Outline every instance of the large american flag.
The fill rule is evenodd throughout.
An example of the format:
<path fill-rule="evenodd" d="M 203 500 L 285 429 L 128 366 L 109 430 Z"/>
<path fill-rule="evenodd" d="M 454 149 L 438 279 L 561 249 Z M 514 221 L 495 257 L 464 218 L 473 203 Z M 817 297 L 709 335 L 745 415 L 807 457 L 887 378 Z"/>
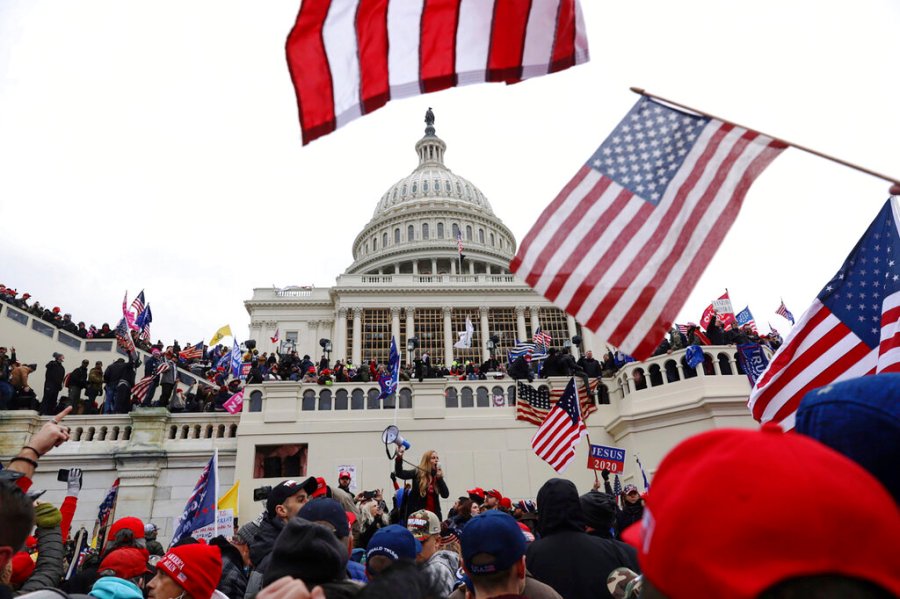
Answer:
<path fill-rule="evenodd" d="M 588 161 L 538 218 L 509 267 L 536 290 L 595 333 L 639 360 L 649 357 L 676 317 L 737 215 L 751 182 L 787 146 L 758 133 L 706 117 L 683 113 L 643 96 Z"/>
<path fill-rule="evenodd" d="M 123 348 L 127 353 L 135 353 L 135 348 L 133 340 L 131 336 L 130 328 L 124 317 L 118 323 L 115 332 L 118 345 Z"/>
<path fill-rule="evenodd" d="M 170 368 L 168 363 L 162 362 L 157 368 L 154 373 L 154 374 L 144 377 L 133 386 L 131 390 L 133 401 L 135 403 L 141 403 L 145 398 L 151 384 L 155 378 L 159 376 Z"/>
<path fill-rule="evenodd" d="M 377 110 L 388 101 L 480 82 L 514 82 L 558 71 L 587 61 L 589 57 L 585 25 L 578 0 L 431 0 L 427 2 L 404 0 L 304 0 L 286 43 L 287 60 L 297 99 L 304 145 L 359 117 Z"/>
<path fill-rule="evenodd" d="M 576 397 L 575 379 L 570 379 L 565 391 L 557 404 L 553 406 L 545 419 L 536 432 L 531 442 L 532 447 L 537 455 L 560 473 L 565 471 L 574 458 L 576 445 L 587 432 Z"/>
<path fill-rule="evenodd" d="M 203 342 L 200 342 L 193 346 L 189 346 L 183 350 L 179 353 L 179 357 L 185 360 L 198 359 L 202 358 L 203 352 Z"/>
<path fill-rule="evenodd" d="M 516 419 L 534 424 L 539 426 L 546 418 L 552 406 L 556 404 L 565 391 L 558 389 L 550 392 L 546 386 L 535 387 L 520 380 L 517 385 L 516 414 Z M 597 408 L 585 392 L 583 385 L 576 385 L 582 414 L 584 419 L 597 410 Z M 595 378 L 591 383 L 591 391 L 595 391 L 598 383 Z"/>
<path fill-rule="evenodd" d="M 836 274 L 827 284 L 799 320 L 752 391 L 748 402 L 754 418 L 761 422 L 780 422 L 785 429 L 793 428 L 796 409 L 803 396 L 812 389 L 858 376 L 900 371 L 900 270 L 896 263 L 900 249 L 898 226 L 900 210 L 898 199 L 894 198 L 886 203 Z"/>

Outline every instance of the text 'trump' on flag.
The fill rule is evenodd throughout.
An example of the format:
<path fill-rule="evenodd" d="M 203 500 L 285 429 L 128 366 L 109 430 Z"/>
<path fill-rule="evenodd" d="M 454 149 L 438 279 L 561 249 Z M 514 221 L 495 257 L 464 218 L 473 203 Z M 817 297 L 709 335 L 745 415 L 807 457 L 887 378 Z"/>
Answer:
<path fill-rule="evenodd" d="M 373 112 L 392 99 L 414 96 L 457 86 L 483 82 L 514 82 L 562 70 L 589 60 L 588 41 L 580 5 L 577 0 L 531 0 L 527 2 L 503 0 L 431 0 L 427 2 L 404 0 L 307 0 L 303 2 L 284 48 L 297 99 L 304 145 L 361 116 Z"/>
<path fill-rule="evenodd" d="M 713 119 L 675 110 L 643 96 L 604 142 L 538 218 L 509 267 L 537 291 L 603 338 L 639 360 L 649 357 L 677 315 L 738 214 L 749 185 L 786 146 L 759 133 Z"/>
<path fill-rule="evenodd" d="M 838 271 L 822 290 L 794 327 L 751 392 L 749 403 L 754 418 L 761 422 L 780 422 L 785 429 L 793 428 L 796 410 L 803 397 L 812 389 L 859 376 L 900 371 L 900 268 L 897 262 L 900 251 L 900 200 L 893 198 L 886 203 Z"/>

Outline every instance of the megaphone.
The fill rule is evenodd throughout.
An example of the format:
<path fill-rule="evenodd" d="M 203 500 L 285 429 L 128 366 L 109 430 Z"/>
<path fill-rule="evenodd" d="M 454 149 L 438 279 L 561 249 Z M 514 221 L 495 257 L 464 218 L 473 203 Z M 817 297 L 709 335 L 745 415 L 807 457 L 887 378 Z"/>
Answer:
<path fill-rule="evenodd" d="M 404 447 L 404 449 L 409 449 L 411 446 L 409 442 L 402 437 L 397 426 L 393 425 L 389 425 L 382 433 L 382 440 L 386 445 L 393 444 Z"/>

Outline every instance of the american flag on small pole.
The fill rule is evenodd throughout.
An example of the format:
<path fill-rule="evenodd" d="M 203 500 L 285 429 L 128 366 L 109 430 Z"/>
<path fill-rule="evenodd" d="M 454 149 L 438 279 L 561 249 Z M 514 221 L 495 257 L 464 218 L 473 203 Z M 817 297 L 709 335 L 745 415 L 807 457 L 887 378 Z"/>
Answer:
<path fill-rule="evenodd" d="M 793 315 L 787 308 L 782 298 L 779 308 L 778 307 L 775 313 L 790 321 L 793 326 L 796 323 Z"/>
<path fill-rule="evenodd" d="M 190 346 L 183 350 L 179 353 L 179 357 L 184 360 L 199 359 L 203 356 L 203 343 L 202 341 L 193 346 Z"/>
<path fill-rule="evenodd" d="M 552 336 L 548 333 L 545 332 L 538 326 L 533 335 L 533 341 L 537 346 L 545 348 L 549 347 L 549 346 L 552 341 Z"/>
<path fill-rule="evenodd" d="M 557 404 L 551 409 L 542 425 L 538 429 L 533 438 L 531 444 L 536 454 L 545 461 L 559 473 L 564 472 L 573 460 L 575 456 L 575 448 L 587 431 L 586 427 L 582 418 L 576 391 L 576 385 L 573 377 L 568 383 L 565 391 Z"/>
<path fill-rule="evenodd" d="M 145 302 L 144 289 L 134 299 L 131 305 L 132 312 L 136 315 L 140 315 L 143 311 L 145 307 Z"/>
<path fill-rule="evenodd" d="M 154 379 L 170 369 L 168 363 L 162 362 L 157 368 L 155 372 L 151 375 L 144 377 L 137 383 L 133 386 L 131 391 L 133 399 L 133 403 L 142 403 L 146 396 L 150 386 Z"/>
<path fill-rule="evenodd" d="M 524 239 L 509 268 L 529 285 L 599 336 L 639 360 L 649 357 L 676 317 L 737 216 L 750 184 L 787 145 L 745 128 L 712 117 L 684 112 L 642 96 L 622 121 L 544 211 Z"/>
<path fill-rule="evenodd" d="M 116 334 L 117 344 L 127 352 L 131 354 L 135 352 L 135 348 L 131 333 L 130 328 L 124 316 L 119 322 L 116 328 Z"/>

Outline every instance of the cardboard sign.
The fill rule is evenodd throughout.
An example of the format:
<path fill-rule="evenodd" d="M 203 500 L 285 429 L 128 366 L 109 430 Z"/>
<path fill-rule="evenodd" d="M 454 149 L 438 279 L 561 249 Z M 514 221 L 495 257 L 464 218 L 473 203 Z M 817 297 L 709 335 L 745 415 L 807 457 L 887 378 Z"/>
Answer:
<path fill-rule="evenodd" d="M 203 539 L 209 541 L 217 534 L 225 537 L 230 540 L 234 535 L 234 519 L 233 510 L 227 509 L 225 510 L 217 510 L 217 526 L 212 524 L 194 530 L 191 536 L 198 540 Z"/>
<path fill-rule="evenodd" d="M 356 493 L 358 488 L 357 481 L 357 470 L 355 465 L 350 464 L 338 465 L 336 476 L 335 475 L 335 480 L 337 480 L 340 472 L 343 471 L 349 472 L 351 476 L 350 490 L 354 493 Z"/>
<path fill-rule="evenodd" d="M 623 472 L 626 455 L 626 450 L 624 449 L 599 445 L 590 445 L 589 450 L 588 463 L 587 468 L 594 470 L 607 470 L 611 473 L 618 474 Z"/>

